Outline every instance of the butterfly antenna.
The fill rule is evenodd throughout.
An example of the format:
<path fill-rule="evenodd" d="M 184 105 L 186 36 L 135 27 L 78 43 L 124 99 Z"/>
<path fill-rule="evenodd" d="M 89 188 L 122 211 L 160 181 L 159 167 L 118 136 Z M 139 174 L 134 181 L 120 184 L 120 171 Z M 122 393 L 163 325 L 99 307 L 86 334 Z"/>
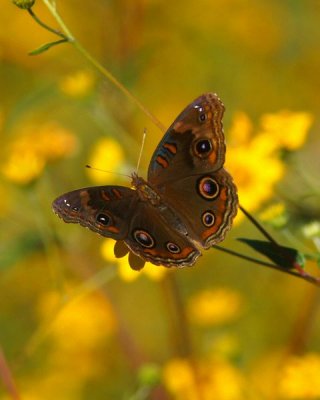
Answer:
<path fill-rule="evenodd" d="M 110 171 L 106 170 L 93 167 L 89 165 L 85 165 L 86 168 L 101 172 L 108 173 L 120 176 L 124 176 L 125 177 L 130 178 L 132 177 L 126 174 L 118 173 L 119 172 Z"/>
<path fill-rule="evenodd" d="M 146 128 L 144 128 L 142 140 L 140 151 L 137 164 L 135 173 L 138 174 L 138 172 L 140 165 L 141 160 L 144 146 L 147 132 Z"/>

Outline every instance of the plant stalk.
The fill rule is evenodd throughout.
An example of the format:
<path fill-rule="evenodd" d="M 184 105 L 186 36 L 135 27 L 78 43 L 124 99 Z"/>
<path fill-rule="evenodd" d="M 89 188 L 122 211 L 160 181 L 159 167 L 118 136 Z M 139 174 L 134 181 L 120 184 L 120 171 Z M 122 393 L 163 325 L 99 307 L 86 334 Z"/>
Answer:
<path fill-rule="evenodd" d="M 41 23 L 42 26 L 54 33 L 67 38 L 82 55 L 105 77 L 113 84 L 133 102 L 163 133 L 167 130 L 162 123 L 123 85 L 112 73 L 100 64 L 100 62 L 95 59 L 74 37 L 57 11 L 56 7 L 52 4 L 50 0 L 42 0 L 52 15 L 60 26 L 64 33 L 60 33 L 60 32 L 46 26 L 45 24 Z"/>

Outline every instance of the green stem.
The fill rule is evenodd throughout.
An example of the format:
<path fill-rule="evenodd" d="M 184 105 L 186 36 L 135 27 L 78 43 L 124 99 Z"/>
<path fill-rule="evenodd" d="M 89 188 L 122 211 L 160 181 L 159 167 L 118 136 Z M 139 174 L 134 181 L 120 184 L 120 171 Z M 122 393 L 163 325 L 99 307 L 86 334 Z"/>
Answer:
<path fill-rule="evenodd" d="M 166 304 L 166 308 L 168 312 L 169 334 L 176 356 L 181 357 L 191 357 L 192 351 L 191 341 L 189 333 L 189 328 L 186 313 L 180 291 L 176 279 L 176 274 L 173 274 L 169 271 L 161 282 L 163 291 L 163 297 Z"/>
<path fill-rule="evenodd" d="M 241 258 L 272 268 L 277 269 L 290 274 L 306 280 L 311 283 L 316 284 L 314 285 L 320 286 L 320 278 L 315 277 L 309 274 L 304 270 L 302 265 L 297 261 L 292 264 L 292 268 L 296 269 L 297 273 L 294 272 L 278 265 L 261 262 L 253 258 L 245 256 L 239 253 L 233 252 L 233 254 Z M 240 205 L 239 206 L 240 209 L 250 221 L 268 240 L 270 242 L 276 246 L 278 246 L 279 252 L 282 253 L 282 247 L 277 242 L 260 224 L 253 216 Z M 229 251 L 231 255 L 233 251 Z"/>
<path fill-rule="evenodd" d="M 69 41 L 74 42 L 75 40 L 71 32 L 58 13 L 56 9 L 56 6 L 49 0 L 42 0 L 50 12 L 62 29 L 64 33 L 65 36 L 69 38 Z"/>
<path fill-rule="evenodd" d="M 163 132 L 167 131 L 164 126 L 140 101 L 120 82 L 118 80 L 111 72 L 106 69 L 94 58 L 87 51 L 78 41 L 74 41 L 74 45 L 95 68 L 110 81 L 121 91 L 133 102 L 137 105 L 144 114 Z"/>
<path fill-rule="evenodd" d="M 244 255 L 233 250 L 221 247 L 217 245 L 213 245 L 212 247 L 216 249 L 229 254 L 245 260 L 251 262 L 270 268 L 275 269 L 288 274 L 295 276 L 295 277 L 303 279 L 317 286 L 320 286 L 320 279 L 308 274 L 304 271 L 304 273 L 302 274 L 293 270 L 287 269 L 282 267 L 278 265 L 273 264 Z"/>
<path fill-rule="evenodd" d="M 278 244 L 274 238 L 266 231 L 252 215 L 240 205 L 239 204 L 239 208 L 250 221 L 270 242 L 276 245 L 278 245 Z"/>
<path fill-rule="evenodd" d="M 65 40 L 65 41 L 69 41 L 69 38 L 66 36 L 61 32 L 53 28 L 52 28 L 39 19 L 39 17 L 34 13 L 32 9 L 27 9 L 28 12 L 31 16 L 40 26 L 54 34 L 59 36 Z"/>
<path fill-rule="evenodd" d="M 121 91 L 133 102 L 134 102 L 141 111 L 163 132 L 167 131 L 166 130 L 163 124 L 133 95 L 112 73 L 101 65 L 73 36 L 61 17 L 58 13 L 55 6 L 48 0 L 42 0 L 49 10 L 52 15 L 58 23 L 69 40 L 80 53 L 105 77 Z"/>

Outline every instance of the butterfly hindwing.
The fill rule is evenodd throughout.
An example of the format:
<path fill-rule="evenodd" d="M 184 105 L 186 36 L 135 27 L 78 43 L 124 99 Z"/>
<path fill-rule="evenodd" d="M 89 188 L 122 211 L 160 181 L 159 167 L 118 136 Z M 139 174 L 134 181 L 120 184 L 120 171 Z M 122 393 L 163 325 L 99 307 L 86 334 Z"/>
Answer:
<path fill-rule="evenodd" d="M 130 249 L 136 254 L 145 260 L 155 264 L 169 267 L 174 266 L 179 267 L 193 265 L 201 253 L 190 239 L 186 230 L 183 222 L 178 220 L 175 215 L 163 203 L 161 206 L 162 213 L 160 214 L 158 208 L 152 207 L 146 202 L 137 202 L 135 213 L 130 221 L 128 235 L 125 242 Z M 174 230 L 170 227 L 174 224 L 177 228 Z M 181 229 L 178 229 L 179 224 Z"/>

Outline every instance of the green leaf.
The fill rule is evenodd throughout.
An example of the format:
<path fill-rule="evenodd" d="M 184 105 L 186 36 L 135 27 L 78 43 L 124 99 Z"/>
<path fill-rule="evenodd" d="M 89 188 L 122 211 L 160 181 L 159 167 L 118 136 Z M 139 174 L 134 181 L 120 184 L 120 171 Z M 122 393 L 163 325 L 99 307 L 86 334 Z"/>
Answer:
<path fill-rule="evenodd" d="M 255 240 L 251 239 L 239 238 L 238 240 L 246 244 L 252 248 L 259 253 L 265 256 L 277 265 L 286 269 L 294 269 L 298 266 L 300 267 L 304 266 L 305 260 L 303 255 L 293 248 L 282 246 L 271 242 L 265 241 Z"/>
<path fill-rule="evenodd" d="M 56 41 L 48 43 L 47 43 L 32 51 L 27 54 L 34 56 L 35 55 L 43 54 L 42 53 L 44 52 L 50 49 L 50 48 L 60 44 L 68 42 L 68 40 L 66 39 L 63 39 Z"/>

